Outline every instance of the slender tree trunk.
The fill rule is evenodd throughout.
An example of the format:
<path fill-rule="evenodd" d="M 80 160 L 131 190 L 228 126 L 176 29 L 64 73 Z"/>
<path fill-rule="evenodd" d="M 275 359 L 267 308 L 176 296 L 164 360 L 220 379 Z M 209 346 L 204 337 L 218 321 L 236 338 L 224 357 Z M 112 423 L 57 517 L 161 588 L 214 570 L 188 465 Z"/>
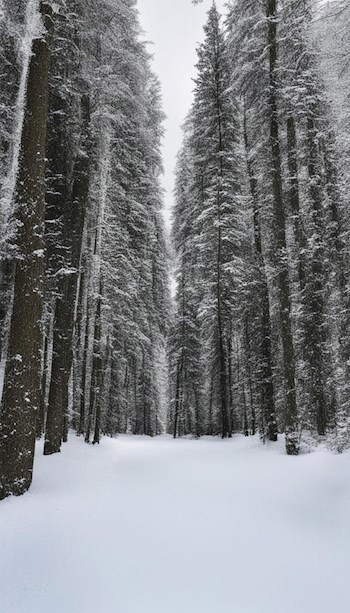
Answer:
<path fill-rule="evenodd" d="M 102 362 L 103 362 L 101 350 L 101 317 L 102 295 L 103 288 L 101 281 L 100 286 L 100 296 L 99 294 L 95 320 L 94 343 L 94 350 L 92 368 L 92 386 L 90 402 L 94 416 L 94 431 L 93 444 L 98 444 L 100 441 L 101 415 L 102 389 Z"/>
<path fill-rule="evenodd" d="M 308 143 L 308 169 L 310 184 L 310 193 L 312 205 L 312 225 L 314 241 L 312 248 L 310 278 L 308 289 L 307 303 L 309 324 L 306 330 L 306 343 L 311 373 L 311 388 L 313 405 L 316 413 L 316 422 L 318 434 L 325 435 L 327 424 L 327 411 L 324 384 L 324 346 L 324 300 L 323 296 L 324 288 L 324 270 L 323 266 L 324 252 L 322 236 L 323 232 L 323 221 L 322 199 L 318 161 L 317 128 L 311 112 L 307 119 Z"/>
<path fill-rule="evenodd" d="M 245 323 L 245 339 L 247 350 L 247 362 L 248 372 L 249 390 L 249 394 L 251 417 L 251 435 L 255 437 L 256 431 L 256 414 L 254 402 L 253 383 L 251 359 L 250 341 L 247 317 Z"/>
<path fill-rule="evenodd" d="M 227 344 L 228 366 L 228 386 L 229 404 L 228 411 L 229 409 L 230 420 L 232 431 L 235 431 L 236 427 L 236 421 L 234 417 L 234 413 L 233 390 L 233 374 L 232 351 L 232 323 L 231 326 L 230 335 Z"/>
<path fill-rule="evenodd" d="M 218 332 L 219 364 L 220 397 L 220 399 L 222 422 L 222 438 L 231 437 L 232 433 L 229 421 L 227 401 L 227 369 L 223 334 L 222 313 L 221 305 L 220 284 L 220 273 L 219 271 L 220 265 L 218 262 L 218 279 L 217 302 L 217 306 L 218 312 L 217 316 Z M 219 255 L 218 260 L 219 262 Z"/>
<path fill-rule="evenodd" d="M 223 259 L 222 231 L 221 230 L 222 206 L 222 184 L 224 177 L 224 173 L 222 153 L 224 149 L 223 144 L 223 137 L 222 118 L 220 100 L 221 88 L 220 73 L 218 57 L 215 57 L 216 104 L 218 136 L 219 176 L 219 182 L 217 190 L 217 276 L 216 282 L 217 320 L 219 361 L 219 369 L 220 399 L 222 422 L 222 438 L 228 437 L 232 437 L 232 428 L 231 417 L 228 408 L 228 403 L 229 397 L 228 393 L 227 358 L 225 348 L 225 327 L 223 313 L 222 267 Z"/>
<path fill-rule="evenodd" d="M 72 363 L 71 326 L 69 306 L 66 301 L 70 299 L 73 290 L 72 285 L 72 279 L 67 276 L 61 284 L 61 295 L 57 300 L 56 305 L 54 325 L 52 371 L 50 385 L 45 438 L 44 454 L 49 455 L 60 451 L 63 435 L 65 409 L 68 405 L 68 386 Z"/>
<path fill-rule="evenodd" d="M 174 430 L 173 435 L 175 439 L 178 435 L 179 419 L 180 412 L 181 396 L 181 382 L 183 367 L 183 353 L 177 367 L 176 389 L 175 398 L 175 405 L 174 426 Z"/>
<path fill-rule="evenodd" d="M 298 274 L 301 291 L 304 292 L 306 279 L 305 262 L 306 243 L 305 236 L 302 225 L 299 190 L 298 165 L 297 147 L 296 130 L 294 117 L 290 115 L 287 120 L 287 141 L 288 159 L 289 181 L 289 198 L 291 210 L 295 241 L 298 254 Z"/>
<path fill-rule="evenodd" d="M 272 170 L 273 207 L 274 211 L 277 282 L 283 355 L 283 362 L 285 389 L 285 418 L 286 450 L 289 455 L 298 455 L 298 416 L 295 380 L 295 363 L 291 319 L 290 285 L 287 255 L 286 232 L 286 224 L 282 180 L 282 170 L 277 102 L 278 83 L 277 74 L 277 0 L 267 0 L 268 37 L 269 53 L 269 111 L 270 139 Z"/>
<path fill-rule="evenodd" d="M 213 427 L 213 405 L 214 385 L 214 379 L 213 375 L 211 376 L 210 385 L 209 408 L 209 425 L 208 423 L 209 428 L 209 432 L 208 432 L 210 436 L 213 436 L 214 432 Z"/>
<path fill-rule="evenodd" d="M 133 371 L 134 405 L 135 422 L 134 429 L 134 434 L 139 434 L 140 422 L 140 418 L 138 402 L 138 373 L 137 360 L 135 356 L 133 361 L 134 365 Z"/>
<path fill-rule="evenodd" d="M 47 420 L 44 454 L 48 455 L 59 452 L 64 432 L 65 416 L 68 408 L 69 384 L 73 361 L 74 331 L 79 267 L 81 255 L 86 206 L 88 197 L 89 183 L 89 169 L 90 165 L 88 153 L 81 150 L 76 160 L 73 173 L 73 183 L 69 206 L 68 217 L 67 241 L 70 247 L 70 262 L 66 263 L 70 266 L 59 283 L 59 296 L 56 305 L 54 328 L 52 373 L 50 387 Z M 87 96 L 83 96 L 82 101 L 83 128 L 82 135 L 82 140 L 84 144 L 87 139 L 90 119 L 89 100 Z"/>
<path fill-rule="evenodd" d="M 32 56 L 29 67 L 18 175 L 15 197 L 15 217 L 18 222 L 17 245 L 19 256 L 16 262 L 14 282 L 14 296 L 2 401 L 0 446 L 1 474 L 0 497 L 23 494 L 31 486 L 36 434 L 36 418 L 40 403 L 42 333 L 44 259 L 43 242 L 45 207 L 45 151 L 48 109 L 48 79 L 50 60 L 50 37 L 52 29 L 52 10 L 48 4 L 41 2 L 40 9 L 45 24 L 46 34 L 34 40 L 32 46 Z"/>
<path fill-rule="evenodd" d="M 87 305 L 87 309 L 85 326 L 84 345 L 82 355 L 82 369 L 81 386 L 79 404 L 80 407 L 79 412 L 79 421 L 78 436 L 83 435 L 85 430 L 85 416 L 86 396 L 87 374 L 88 355 L 89 343 L 89 330 L 90 326 L 89 309 L 89 305 Z"/>
<path fill-rule="evenodd" d="M 245 343 L 246 347 L 247 367 L 248 371 L 249 391 L 250 402 L 251 412 L 251 434 L 253 437 L 256 433 L 256 413 L 254 404 L 253 383 L 252 377 L 251 358 L 250 338 L 249 331 L 248 320 L 248 316 L 245 319 Z"/>
<path fill-rule="evenodd" d="M 236 354 L 237 354 L 236 360 L 237 364 L 237 391 L 241 390 L 242 403 L 243 407 L 243 431 L 245 436 L 247 437 L 249 436 L 248 421 L 246 401 L 245 386 L 244 378 L 241 374 L 241 365 L 240 358 L 239 345 L 237 341 L 237 350 Z"/>
<path fill-rule="evenodd" d="M 130 378 L 129 373 L 129 365 L 127 362 L 126 367 L 125 378 L 124 382 L 125 396 L 125 414 L 124 433 L 126 434 L 128 433 L 129 425 L 129 382 Z M 143 399 L 143 407 L 144 405 L 144 397 Z M 142 372 L 143 374 L 143 370 L 142 368 Z"/>
<path fill-rule="evenodd" d="M 195 432 L 196 438 L 200 438 L 201 431 L 200 416 L 200 411 L 198 395 L 198 391 L 196 385 L 193 385 L 193 392 L 195 404 Z"/>
<path fill-rule="evenodd" d="M 43 359 L 43 367 L 41 381 L 41 390 L 39 411 L 37 416 L 36 435 L 39 440 L 42 436 L 44 431 L 46 411 L 46 398 L 48 375 L 48 368 L 49 362 L 48 357 L 48 334 L 45 334 L 44 345 L 43 350 L 44 354 Z"/>
<path fill-rule="evenodd" d="M 277 441 L 278 433 L 275 412 L 274 391 L 271 334 L 270 306 L 269 293 L 261 235 L 260 220 L 260 209 L 259 205 L 257 180 L 255 176 L 253 163 L 250 156 L 249 143 L 246 116 L 244 111 L 244 134 L 248 173 L 253 206 L 254 245 L 259 277 L 259 295 L 261 306 L 260 320 L 261 334 L 261 340 L 259 349 L 261 368 L 261 407 L 264 417 L 264 423 L 267 430 L 267 436 L 270 441 Z"/>
<path fill-rule="evenodd" d="M 217 258 L 216 267 L 217 271 L 216 288 L 217 320 L 219 363 L 220 404 L 221 408 L 222 426 L 222 438 L 232 437 L 232 428 L 228 408 L 228 392 L 227 369 L 227 363 L 225 347 L 223 312 L 222 287 L 222 244 L 221 221 L 221 195 L 218 188 L 217 199 L 217 217 L 218 221 L 217 228 Z M 221 139 L 220 135 L 220 152 L 222 150 Z M 221 135 L 221 131 L 219 127 L 219 129 Z M 221 174 L 222 177 L 222 169 Z"/>
<path fill-rule="evenodd" d="M 246 400 L 245 389 L 245 385 L 243 380 L 242 385 L 242 395 L 243 399 L 244 415 L 244 434 L 247 438 L 249 435 L 248 419 L 247 412 Z"/>
<path fill-rule="evenodd" d="M 100 301 L 100 295 L 99 295 L 93 309 L 91 314 L 92 318 L 91 324 L 87 322 L 85 342 L 86 352 L 86 362 L 84 372 L 85 381 L 84 402 L 84 407 L 87 403 L 86 396 L 86 386 L 89 360 L 92 359 L 90 381 L 90 388 L 88 396 L 89 401 L 87 418 L 86 422 L 85 437 L 84 436 L 85 443 L 89 443 L 90 441 L 94 425 L 94 416 L 96 392 L 97 378 L 96 363 L 94 368 L 95 353 L 96 345 L 96 335 L 98 334 Z M 92 335 L 93 333 L 92 348 L 92 356 L 89 356 L 90 334 L 90 325 L 93 326 Z"/>

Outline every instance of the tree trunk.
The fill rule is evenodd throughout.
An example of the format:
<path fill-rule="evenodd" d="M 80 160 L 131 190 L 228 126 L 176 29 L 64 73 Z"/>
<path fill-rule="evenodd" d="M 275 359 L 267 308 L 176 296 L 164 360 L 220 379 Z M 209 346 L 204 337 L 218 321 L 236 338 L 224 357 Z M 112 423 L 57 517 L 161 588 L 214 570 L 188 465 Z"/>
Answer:
<path fill-rule="evenodd" d="M 89 300 L 87 304 L 87 309 L 85 326 L 84 345 L 82 353 L 82 373 L 80 385 L 79 406 L 79 419 L 78 436 L 83 435 L 85 430 L 85 418 L 86 396 L 87 376 L 89 344 L 89 330 L 90 326 L 89 309 Z"/>
<path fill-rule="evenodd" d="M 246 316 L 244 324 L 244 331 L 246 350 L 246 355 L 248 375 L 249 387 L 249 392 L 251 412 L 251 434 L 253 437 L 256 433 L 256 412 L 254 404 L 253 383 L 252 377 L 251 358 L 251 354 L 250 339 L 248 321 L 248 317 Z"/>
<path fill-rule="evenodd" d="M 212 437 L 214 433 L 213 424 L 213 406 L 214 386 L 214 379 L 213 375 L 211 375 L 210 384 L 209 406 L 209 413 L 208 418 L 209 422 L 208 425 L 208 434 Z"/>
<path fill-rule="evenodd" d="M 71 327 L 70 306 L 69 302 L 74 294 L 74 282 L 71 276 L 67 276 L 60 284 L 61 295 L 57 300 L 56 305 L 54 325 L 52 369 L 50 385 L 45 437 L 44 454 L 48 455 L 59 452 L 62 442 L 65 410 L 68 405 L 68 386 L 72 362 L 72 345 L 71 341 L 72 333 Z"/>
<path fill-rule="evenodd" d="M 23 494 L 31 486 L 36 434 L 36 417 L 40 402 L 42 331 L 44 259 L 43 244 L 45 205 L 45 151 L 48 109 L 48 79 L 50 60 L 50 37 L 52 29 L 52 11 L 48 4 L 41 2 L 40 9 L 45 24 L 46 32 L 42 37 L 34 40 L 29 68 L 17 184 L 15 196 L 15 217 L 18 222 L 17 243 L 19 257 L 16 262 L 14 285 L 14 296 L 7 357 L 1 415 L 1 476 L 0 497 Z"/>
<path fill-rule="evenodd" d="M 38 413 L 37 417 L 36 434 L 37 438 L 40 439 L 44 432 L 46 412 L 46 398 L 48 375 L 48 353 L 49 349 L 48 334 L 45 334 L 44 344 L 43 349 L 43 364 L 41 382 L 41 387 L 40 404 Z"/>
<path fill-rule="evenodd" d="M 295 360 L 291 322 L 290 285 L 287 256 L 286 233 L 286 224 L 282 180 L 282 169 L 279 130 L 277 102 L 278 85 L 277 80 L 277 0 L 267 0 L 268 39 L 269 51 L 269 114 L 272 173 L 273 207 L 274 213 L 277 280 L 281 333 L 283 352 L 283 364 L 285 388 L 285 420 L 286 450 L 289 455 L 298 455 L 298 417 L 295 382 Z"/>
<path fill-rule="evenodd" d="M 101 342 L 101 320 L 102 290 L 102 282 L 100 285 L 100 294 L 98 298 L 98 302 L 95 319 L 94 344 L 94 350 L 92 368 L 92 386 L 90 402 L 92 406 L 94 417 L 94 431 L 93 444 L 98 444 L 100 441 L 100 431 L 102 391 L 102 365 Z"/>
<path fill-rule="evenodd" d="M 305 266 L 305 260 L 306 242 L 302 224 L 300 206 L 298 167 L 297 146 L 295 121 L 293 116 L 289 116 L 287 120 L 287 141 L 288 159 L 289 181 L 289 196 L 295 240 L 297 250 L 298 266 L 298 274 L 301 291 L 303 292 L 305 288 L 306 277 Z"/>
<path fill-rule="evenodd" d="M 260 321 L 261 333 L 261 338 L 259 350 L 259 357 L 261 370 L 260 374 L 261 398 L 261 408 L 263 415 L 263 421 L 267 430 L 267 436 L 270 441 L 277 441 L 278 433 L 275 412 L 273 372 L 271 337 L 271 331 L 270 308 L 269 291 L 266 273 L 264 255 L 262 247 L 262 243 L 260 223 L 260 210 L 258 196 L 257 181 L 254 171 L 253 163 L 250 157 L 249 143 L 246 116 L 244 112 L 244 134 L 249 182 L 253 205 L 254 245 L 259 278 L 259 296 L 261 307 Z M 247 325 L 246 327 L 246 334 L 248 334 Z M 253 429 L 255 434 L 255 424 Z"/>
<path fill-rule="evenodd" d="M 318 435 L 325 435 L 327 424 L 327 411 L 324 384 L 324 330 L 324 269 L 323 264 L 324 258 L 323 237 L 323 214 L 320 171 L 318 165 L 317 127 L 311 110 L 307 120 L 308 144 L 308 169 L 310 185 L 310 192 L 312 207 L 312 229 L 314 238 L 311 256 L 310 279 L 308 286 L 307 304 L 309 325 L 306 330 L 306 344 L 311 373 L 311 390 L 313 405 L 316 415 L 316 423 Z"/>
<path fill-rule="evenodd" d="M 88 197 L 89 183 L 89 156 L 81 149 L 74 166 L 72 190 L 66 222 L 68 226 L 66 241 L 70 248 L 70 261 L 66 264 L 70 267 L 65 272 L 59 283 L 59 296 L 56 305 L 54 328 L 52 373 L 50 386 L 44 454 L 48 455 L 59 452 L 64 431 L 64 417 L 67 411 L 69 394 L 69 383 L 72 369 L 73 359 L 74 331 L 78 277 L 81 254 L 86 206 Z M 87 96 L 83 96 L 82 101 L 83 126 L 82 135 L 83 144 L 87 139 L 90 119 L 89 100 Z"/>
<path fill-rule="evenodd" d="M 176 384 L 175 403 L 174 428 L 173 436 L 176 438 L 178 434 L 179 416 L 180 412 L 181 392 L 181 382 L 183 367 L 183 351 L 179 363 L 178 361 L 177 370 Z"/>
<path fill-rule="evenodd" d="M 233 371 L 232 348 L 232 322 L 230 328 L 230 333 L 227 344 L 228 368 L 228 387 L 229 405 L 228 409 L 230 418 L 231 427 L 233 432 L 236 430 L 236 421 L 234 415 L 233 387 Z"/>

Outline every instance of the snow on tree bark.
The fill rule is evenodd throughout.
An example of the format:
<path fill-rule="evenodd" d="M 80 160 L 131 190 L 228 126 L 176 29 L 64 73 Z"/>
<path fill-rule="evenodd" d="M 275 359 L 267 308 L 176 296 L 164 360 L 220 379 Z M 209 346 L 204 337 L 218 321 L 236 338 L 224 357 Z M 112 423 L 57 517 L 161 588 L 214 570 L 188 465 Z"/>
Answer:
<path fill-rule="evenodd" d="M 31 484 L 34 455 L 36 427 L 36 417 L 40 402 L 40 388 L 42 333 L 44 258 L 43 239 L 45 204 L 44 174 L 45 170 L 45 152 L 48 104 L 48 80 L 50 57 L 50 41 L 53 25 L 51 7 L 45 2 L 40 2 L 40 9 L 45 29 L 41 36 L 33 40 L 32 53 L 28 75 L 24 119 L 21 143 L 18 174 L 15 194 L 16 244 L 17 256 L 15 265 L 14 294 L 1 411 L 1 436 L 0 440 L 1 480 L 0 496 L 19 495 L 25 492 Z"/>

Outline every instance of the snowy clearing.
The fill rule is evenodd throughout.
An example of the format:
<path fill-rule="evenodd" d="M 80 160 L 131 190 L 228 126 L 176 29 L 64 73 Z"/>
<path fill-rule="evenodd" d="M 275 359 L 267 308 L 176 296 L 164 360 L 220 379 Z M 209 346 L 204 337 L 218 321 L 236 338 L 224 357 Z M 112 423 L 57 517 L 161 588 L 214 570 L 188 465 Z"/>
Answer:
<path fill-rule="evenodd" d="M 348 585 L 350 559 L 350 454 L 338 456 L 324 450 L 293 458 L 284 455 L 283 440 L 275 446 L 262 447 L 257 439 L 209 440 L 173 440 L 166 437 L 155 439 L 121 437 L 115 440 L 104 439 L 99 447 L 88 447 L 73 435 L 61 455 L 43 458 L 38 451 L 34 484 L 24 497 L 2 501 L 0 508 L 0 588 L 2 613 L 97 613 L 350 613 L 350 593 Z"/>

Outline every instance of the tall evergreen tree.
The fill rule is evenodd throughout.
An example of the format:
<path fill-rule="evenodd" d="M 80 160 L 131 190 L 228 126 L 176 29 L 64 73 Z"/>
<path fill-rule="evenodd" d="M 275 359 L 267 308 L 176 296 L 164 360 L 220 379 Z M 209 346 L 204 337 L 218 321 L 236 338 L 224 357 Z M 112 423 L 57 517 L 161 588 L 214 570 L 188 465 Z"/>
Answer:
<path fill-rule="evenodd" d="M 194 210 L 190 215 L 193 220 L 191 247 L 196 255 L 194 265 L 199 279 L 197 289 L 200 294 L 199 317 L 201 321 L 205 367 L 208 378 L 212 383 L 210 411 L 216 413 L 220 431 L 223 437 L 232 435 L 233 427 L 232 398 L 230 386 L 231 371 L 232 321 L 234 317 L 240 265 L 239 251 L 242 240 L 241 210 L 242 206 L 241 174 L 242 156 L 237 112 L 230 85 L 230 66 L 223 32 L 220 26 L 220 16 L 214 3 L 208 14 L 208 19 L 205 29 L 205 41 L 198 49 L 198 62 L 194 104 L 188 121 L 190 133 L 189 138 L 190 156 L 192 160 L 192 169 L 186 205 Z M 178 206 L 183 206 L 180 197 Z M 191 385 L 190 379 L 186 385 Z"/>

